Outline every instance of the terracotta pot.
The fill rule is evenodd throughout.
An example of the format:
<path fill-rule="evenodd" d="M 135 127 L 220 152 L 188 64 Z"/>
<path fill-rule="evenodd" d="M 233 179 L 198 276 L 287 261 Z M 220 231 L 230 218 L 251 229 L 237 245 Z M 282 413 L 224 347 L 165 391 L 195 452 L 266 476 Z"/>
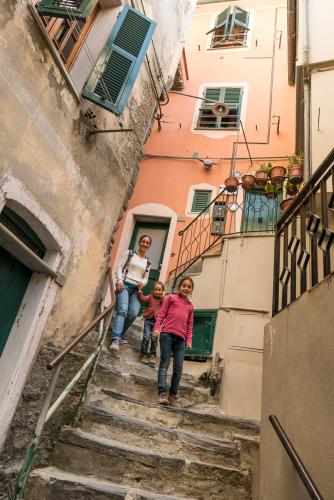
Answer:
<path fill-rule="evenodd" d="M 287 186 L 286 190 L 286 194 L 290 196 L 295 196 L 297 193 L 297 186 L 295 185 L 289 185 L 291 186 Z"/>
<path fill-rule="evenodd" d="M 231 193 L 235 192 L 238 189 L 239 183 L 238 179 L 235 177 L 230 177 L 226 179 L 225 179 L 224 183 L 227 191 Z"/>
<path fill-rule="evenodd" d="M 276 198 L 277 194 L 277 192 L 266 192 L 265 195 L 268 199 L 272 199 Z"/>
<path fill-rule="evenodd" d="M 283 180 L 284 181 L 286 173 L 286 168 L 282 166 L 275 166 L 271 168 L 270 173 L 271 182 L 274 184 L 282 184 Z"/>
<path fill-rule="evenodd" d="M 253 175 L 249 174 L 245 174 L 242 178 L 242 186 L 245 191 L 245 192 L 249 192 L 253 190 L 254 188 L 255 182 L 255 178 Z"/>
<path fill-rule="evenodd" d="M 263 187 L 267 184 L 268 179 L 269 175 L 268 172 L 261 170 L 260 170 L 256 172 L 255 177 L 257 184 Z"/>
<path fill-rule="evenodd" d="M 280 207 L 282 212 L 285 212 L 291 204 L 294 198 L 292 196 L 291 198 L 287 198 L 283 200 L 280 204 Z"/>
<path fill-rule="evenodd" d="M 303 165 L 298 164 L 294 164 L 289 167 L 289 180 L 292 184 L 297 185 L 298 185 L 302 182 L 303 178 Z"/>

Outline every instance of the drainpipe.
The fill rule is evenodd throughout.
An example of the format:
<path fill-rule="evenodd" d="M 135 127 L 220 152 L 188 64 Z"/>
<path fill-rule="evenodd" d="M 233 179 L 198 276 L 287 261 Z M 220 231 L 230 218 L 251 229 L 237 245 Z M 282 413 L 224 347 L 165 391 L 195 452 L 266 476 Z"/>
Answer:
<path fill-rule="evenodd" d="M 306 181 L 310 178 L 311 172 L 311 149 L 310 126 L 310 84 L 309 61 L 310 46 L 309 45 L 309 0 L 302 0 L 302 11 L 303 21 L 302 25 L 303 29 L 303 70 L 304 92 L 304 176 Z"/>
<path fill-rule="evenodd" d="M 296 75 L 296 0 L 288 0 L 287 5 L 287 33 L 288 55 L 288 85 L 295 85 Z"/>

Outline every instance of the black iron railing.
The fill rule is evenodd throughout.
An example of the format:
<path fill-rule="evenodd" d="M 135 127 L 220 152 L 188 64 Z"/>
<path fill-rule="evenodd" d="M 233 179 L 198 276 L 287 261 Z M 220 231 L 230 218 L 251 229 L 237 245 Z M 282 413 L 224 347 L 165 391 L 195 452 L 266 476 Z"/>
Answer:
<path fill-rule="evenodd" d="M 275 415 L 270 415 L 269 419 L 275 431 L 287 453 L 295 469 L 303 483 L 309 495 L 312 500 L 324 500 L 317 488 L 314 482 L 306 468 L 292 444 L 285 432 L 278 419 Z"/>
<path fill-rule="evenodd" d="M 333 270 L 334 254 L 334 189 L 334 148 L 294 200 L 288 209 L 278 221 L 275 230 L 274 283 L 273 298 L 273 316 L 286 307 L 300 296 L 331 274 Z"/>
<path fill-rule="evenodd" d="M 220 252 L 222 248 L 223 239 L 228 235 L 243 233 L 273 233 L 275 225 L 280 215 L 280 209 L 279 205 L 282 197 L 281 193 L 270 199 L 263 190 L 254 191 L 250 193 L 244 193 L 240 185 L 236 193 L 228 193 L 225 189 L 219 193 L 203 211 L 196 216 L 192 222 L 187 225 L 185 229 L 179 232 L 180 243 L 176 267 L 169 274 L 169 280 L 173 280 L 174 287 L 178 278 L 185 273 L 198 261 L 204 256 Z"/>

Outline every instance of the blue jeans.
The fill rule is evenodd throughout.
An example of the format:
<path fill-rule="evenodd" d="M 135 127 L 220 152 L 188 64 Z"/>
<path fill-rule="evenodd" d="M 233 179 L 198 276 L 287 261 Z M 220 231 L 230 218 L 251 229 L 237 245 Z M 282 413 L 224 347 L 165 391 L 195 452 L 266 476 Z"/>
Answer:
<path fill-rule="evenodd" d="M 173 353 L 173 370 L 169 394 L 176 396 L 181 378 L 186 345 L 184 340 L 179 336 L 169 333 L 162 332 L 160 336 L 160 363 L 158 373 L 158 395 L 166 393 L 166 386 L 167 372 L 170 361 L 171 353 Z"/>
<path fill-rule="evenodd" d="M 143 334 L 143 338 L 141 346 L 141 355 L 146 356 L 150 355 L 155 357 L 156 356 L 157 346 L 157 338 L 152 335 L 153 328 L 154 328 L 155 321 L 154 317 L 149 319 L 145 319 L 144 326 Z M 149 353 L 149 344 L 151 340 L 150 351 Z"/>
<path fill-rule="evenodd" d="M 137 291 L 138 287 L 136 285 L 124 282 L 124 290 L 121 292 L 116 292 L 116 315 L 113 322 L 113 326 L 112 341 L 120 341 L 121 337 L 134 321 L 138 315 L 140 308 L 141 304 L 137 296 Z"/>

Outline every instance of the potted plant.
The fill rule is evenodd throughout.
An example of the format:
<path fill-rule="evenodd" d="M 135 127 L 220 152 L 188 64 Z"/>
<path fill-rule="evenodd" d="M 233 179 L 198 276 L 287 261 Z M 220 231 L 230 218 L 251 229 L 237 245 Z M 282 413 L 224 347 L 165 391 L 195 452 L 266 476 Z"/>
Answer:
<path fill-rule="evenodd" d="M 238 178 L 234 177 L 231 176 L 231 177 L 226 178 L 224 182 L 226 190 L 231 193 L 235 192 L 238 188 L 239 184 L 239 182 Z"/>
<path fill-rule="evenodd" d="M 281 201 L 280 206 L 282 212 L 285 212 L 291 204 L 294 198 L 293 197 L 289 197 Z"/>
<path fill-rule="evenodd" d="M 261 165 L 259 170 L 256 172 L 255 177 L 257 184 L 263 187 L 266 185 L 269 177 L 269 173 L 273 165 L 269 162 Z"/>
<path fill-rule="evenodd" d="M 282 166 L 274 165 L 270 170 L 270 174 L 271 182 L 278 185 L 281 185 L 285 178 L 286 172 L 286 168 Z"/>
<path fill-rule="evenodd" d="M 288 181 L 285 188 L 286 192 L 286 195 L 290 196 L 294 196 L 296 195 L 298 190 L 296 185 L 291 183 L 289 180 Z"/>
<path fill-rule="evenodd" d="M 244 192 L 249 192 L 253 190 L 255 185 L 255 176 L 252 174 L 246 174 L 242 176 L 242 188 L 246 191 Z"/>
<path fill-rule="evenodd" d="M 304 156 L 303 152 L 301 152 L 288 158 L 289 164 L 289 182 L 294 185 L 298 185 L 302 182 L 303 178 L 303 164 Z"/>
<path fill-rule="evenodd" d="M 265 194 L 267 198 L 275 198 L 277 195 L 278 189 L 276 185 L 270 182 L 265 186 Z"/>

